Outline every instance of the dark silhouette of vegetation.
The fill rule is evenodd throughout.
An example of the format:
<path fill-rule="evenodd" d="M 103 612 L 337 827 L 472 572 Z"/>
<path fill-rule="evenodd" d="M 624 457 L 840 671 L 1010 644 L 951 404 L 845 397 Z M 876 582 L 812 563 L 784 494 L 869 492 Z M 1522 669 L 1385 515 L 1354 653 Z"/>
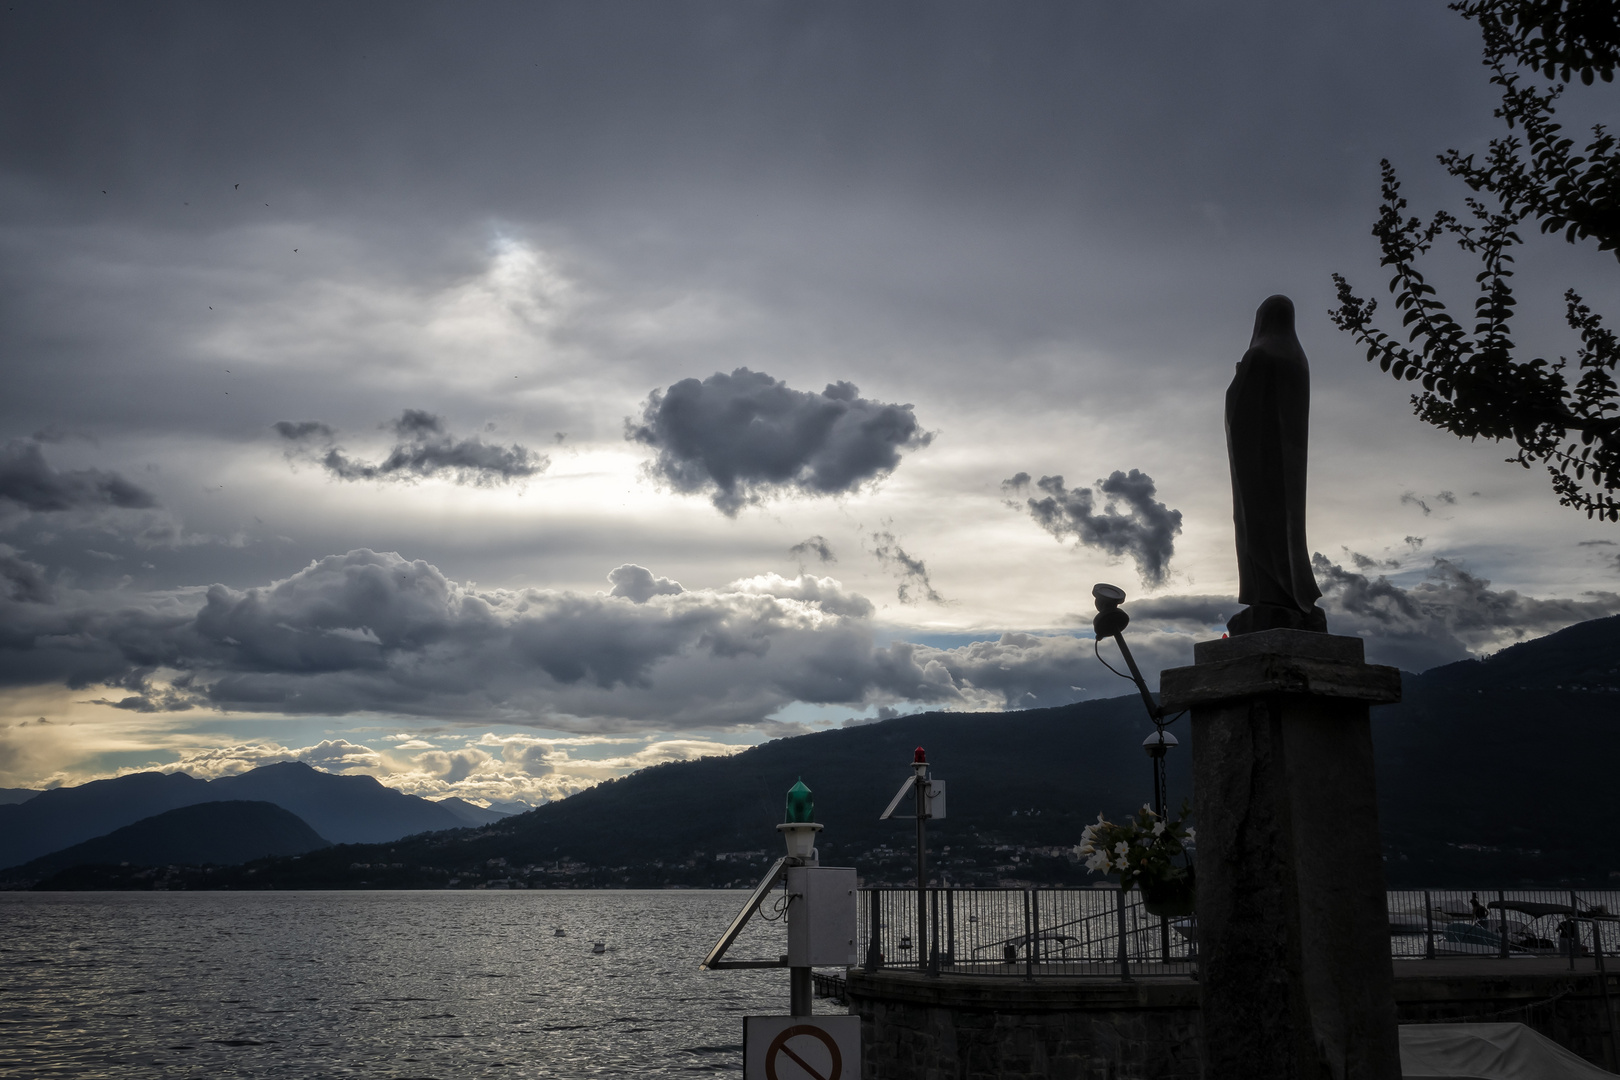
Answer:
<path fill-rule="evenodd" d="M 1482 160 L 1454 149 L 1438 156 L 1442 166 L 1486 198 L 1468 197 L 1464 216 L 1440 210 L 1427 222 L 1409 214 L 1395 170 L 1387 159 L 1382 162 L 1382 208 L 1373 230 L 1382 250 L 1381 264 L 1394 270 L 1389 287 L 1408 333 L 1406 344 L 1374 324 L 1376 301 L 1359 299 L 1346 279 L 1335 273 L 1339 304 L 1330 317 L 1367 349 L 1367 358 L 1398 379 L 1422 382 L 1411 403 L 1420 419 L 1460 437 L 1514 441 L 1519 465 L 1545 465 L 1560 502 L 1600 519 L 1620 522 L 1620 400 L 1614 376 L 1620 341 L 1574 289 L 1564 292 L 1566 322 L 1580 337 L 1577 375 L 1565 359 L 1523 358 L 1510 334 L 1516 304 L 1510 280 L 1521 224 L 1531 220 L 1546 234 L 1562 233 L 1568 243 L 1591 242 L 1620 258 L 1620 151 L 1605 125 L 1594 125 L 1588 145 L 1579 150 L 1553 118 L 1564 84 L 1543 87 L 1524 80 L 1520 67 L 1550 78 L 1612 81 L 1620 50 L 1620 7 L 1611 0 L 1467 0 L 1450 5 L 1482 28 L 1485 61 L 1503 98 L 1494 115 L 1507 123 L 1509 135 L 1491 141 Z M 1421 259 L 1444 237 L 1480 260 L 1472 333 L 1453 316 L 1417 267 Z"/>

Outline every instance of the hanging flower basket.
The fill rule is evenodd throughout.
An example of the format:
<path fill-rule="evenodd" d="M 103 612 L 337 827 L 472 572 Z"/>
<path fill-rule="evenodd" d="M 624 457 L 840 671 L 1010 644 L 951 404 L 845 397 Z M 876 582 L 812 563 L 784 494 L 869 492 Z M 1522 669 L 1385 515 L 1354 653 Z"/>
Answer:
<path fill-rule="evenodd" d="M 1143 880 L 1141 884 L 1145 909 L 1152 915 L 1166 917 L 1190 916 L 1195 913 L 1195 884 L 1193 868 L 1187 866 L 1185 879 L 1167 881 Z"/>
<path fill-rule="evenodd" d="M 1089 870 L 1117 875 L 1123 889 L 1141 888 L 1147 910 L 1153 915 L 1174 916 L 1190 915 L 1194 912 L 1195 882 L 1188 850 L 1195 838 L 1194 830 L 1185 826 L 1190 811 L 1185 802 L 1178 817 L 1166 821 L 1145 804 L 1134 817 L 1116 825 L 1099 814 L 1097 821 L 1085 829 L 1077 852 L 1086 858 Z"/>

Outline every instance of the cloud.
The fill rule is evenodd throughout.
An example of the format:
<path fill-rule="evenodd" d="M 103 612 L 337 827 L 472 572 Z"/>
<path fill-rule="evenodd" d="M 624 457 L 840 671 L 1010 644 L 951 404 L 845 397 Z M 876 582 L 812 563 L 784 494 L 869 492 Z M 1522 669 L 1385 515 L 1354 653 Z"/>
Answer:
<path fill-rule="evenodd" d="M 921 591 L 922 597 L 931 602 L 943 604 L 945 600 L 932 586 L 924 560 L 910 555 L 901 547 L 891 531 L 879 531 L 872 534 L 874 545 L 873 554 L 885 567 L 896 573 L 900 580 L 897 590 L 897 598 L 904 603 L 916 602 L 911 595 L 911 590 L 914 586 Z"/>
<path fill-rule="evenodd" d="M 360 549 L 314 562 L 289 578 L 241 591 L 220 584 L 117 609 L 0 601 L 0 685 L 103 685 L 123 692 L 103 700 L 125 711 L 175 711 L 187 706 L 229 712 L 336 715 L 366 712 L 480 723 L 494 721 L 578 732 L 731 728 L 759 724 L 792 702 L 859 706 L 919 702 L 951 708 L 992 708 L 1068 695 L 1077 677 L 1046 663 L 1055 650 L 1080 648 L 1070 638 L 1003 637 L 991 662 L 970 649 L 944 650 L 905 642 L 877 645 L 870 602 L 827 577 L 762 575 L 719 588 L 654 594 L 637 603 L 616 596 L 539 590 L 483 590 L 453 581 L 423 561 Z"/>
<path fill-rule="evenodd" d="M 350 458 L 335 442 L 336 431 L 320 421 L 280 421 L 271 426 L 285 439 L 296 445 L 288 454 L 314 460 L 334 476 L 346 480 L 407 480 L 444 474 L 457 483 L 488 486 L 536 476 L 550 466 L 549 457 L 517 444 L 506 446 L 487 444 L 478 436 L 460 439 L 445 431 L 441 418 L 421 410 L 408 409 L 390 425 L 398 440 L 383 460 L 374 464 Z"/>
<path fill-rule="evenodd" d="M 27 511 L 54 512 L 88 508 L 110 507 L 130 509 L 154 508 L 158 505 L 155 496 L 115 473 L 94 469 L 59 471 L 46 462 L 38 440 L 10 439 L 0 449 L 0 505 L 9 504 Z"/>
<path fill-rule="evenodd" d="M 336 738 L 301 748 L 290 748 L 274 743 L 243 744 L 183 752 L 173 764 L 161 767 L 163 771 L 183 772 L 202 779 L 211 779 L 243 773 L 262 766 L 287 762 L 300 761 L 331 772 L 358 770 L 373 771 L 384 765 L 382 757 L 371 748 Z M 123 771 L 146 771 L 142 769 L 127 769 Z"/>
<path fill-rule="evenodd" d="M 1342 549 L 1357 569 L 1362 571 L 1378 569 L 1395 570 L 1400 568 L 1401 564 L 1399 559 L 1392 558 L 1380 560 L 1345 547 Z M 1413 538 L 1407 537 L 1409 543 Z M 1421 541 L 1417 546 L 1421 546 Z"/>
<path fill-rule="evenodd" d="M 1145 598 L 1128 602 L 1123 606 L 1133 619 L 1133 626 L 1151 625 L 1162 626 L 1171 625 L 1189 628 L 1204 628 L 1221 626 L 1242 607 L 1235 596 L 1223 595 L 1184 595 Z M 1092 616 L 1087 614 L 1083 621 L 1090 623 Z"/>
<path fill-rule="evenodd" d="M 224 586 L 147 598 L 143 605 L 103 610 L 88 605 L 0 599 L 0 683 L 16 687 L 55 684 L 111 687 L 104 702 L 126 712 L 208 711 L 333 716 L 359 713 L 427 717 L 439 722 L 518 725 L 599 738 L 608 733 L 761 728 L 786 704 L 1000 709 L 1055 704 L 1122 691 L 1093 659 L 1089 637 L 1011 633 L 949 649 L 899 640 L 879 645 L 871 603 L 827 577 L 761 575 L 718 588 L 656 593 L 643 598 L 544 590 L 484 590 L 448 579 L 427 562 L 359 549 L 313 562 L 291 577 L 246 590 Z M 1363 634 L 1373 658 L 1418 669 L 1620 609 L 1616 593 L 1592 593 L 1579 600 L 1536 600 L 1501 591 L 1440 559 L 1425 582 L 1408 590 L 1319 560 L 1316 566 L 1334 632 Z M 1228 596 L 1155 597 L 1133 604 L 1132 645 L 1145 671 L 1190 662 L 1191 644 L 1236 608 Z M 410 771 L 428 791 L 499 768 L 519 779 L 557 761 L 553 748 L 512 752 L 497 765 L 446 746 L 423 746 Z M 335 742 L 270 753 L 369 768 L 369 748 Z M 221 750 L 225 763 L 263 759 L 265 750 Z"/>
<path fill-rule="evenodd" d="M 799 559 L 802 563 L 808 556 L 813 555 L 823 564 L 836 563 L 837 559 L 826 538 L 818 534 L 804 540 L 789 549 L 789 554 Z"/>
<path fill-rule="evenodd" d="M 794 600 L 814 605 L 823 611 L 835 615 L 865 618 L 873 614 L 875 606 L 863 596 L 850 592 L 835 578 L 801 574 L 791 580 L 771 573 L 733 582 L 727 588 L 740 593 Z"/>
<path fill-rule="evenodd" d="M 1060 541 L 1073 535 L 1078 545 L 1097 547 L 1114 556 L 1131 555 L 1145 585 L 1164 584 L 1174 549 L 1174 539 L 1181 531 L 1182 514 L 1155 500 L 1156 490 L 1153 478 L 1135 468 L 1128 473 L 1116 471 L 1096 484 L 1105 506 L 1099 511 L 1091 488 L 1067 489 L 1062 475 L 1042 476 L 1035 486 L 1047 494 L 1042 498 L 1027 497 L 1025 506 L 1034 520 Z M 1002 483 L 1003 490 L 1021 493 L 1029 483 L 1029 474 L 1021 472 Z"/>
<path fill-rule="evenodd" d="M 921 429 L 909 405 L 884 404 L 859 397 L 858 388 L 847 382 L 830 383 L 820 394 L 795 390 L 766 374 L 739 367 L 729 374 L 717 373 L 702 381 L 690 377 L 649 395 L 640 417 L 625 420 L 625 438 L 656 449 L 658 455 L 648 468 L 655 477 L 682 493 L 710 492 L 714 506 L 731 517 L 742 508 L 781 495 L 824 496 L 846 494 L 887 475 L 899 464 L 901 451 L 926 446 L 933 436 Z"/>
<path fill-rule="evenodd" d="M 1429 502 L 1416 496 L 1417 492 L 1409 491 L 1401 493 L 1401 506 L 1406 507 L 1418 507 L 1424 517 L 1429 517 L 1430 513 L 1434 513 L 1434 507 L 1430 507 Z M 1454 498 L 1451 502 L 1457 502 Z"/>
<path fill-rule="evenodd" d="M 449 752 L 436 750 L 417 755 L 414 760 L 422 770 L 449 784 L 456 784 L 478 771 L 485 765 L 495 760 L 492 755 L 475 747 L 469 747 Z"/>
<path fill-rule="evenodd" d="M 45 566 L 22 558 L 17 550 L 5 544 L 0 544 L 0 597 L 18 602 L 31 603 L 51 603 L 54 599 L 54 593 L 45 578 Z"/>
<path fill-rule="evenodd" d="M 1581 621 L 1620 613 L 1620 593 L 1586 592 L 1581 599 L 1536 599 L 1511 591 L 1491 590 L 1489 581 L 1473 575 L 1450 560 L 1436 559 L 1423 581 L 1405 590 L 1381 576 L 1375 579 L 1345 570 L 1317 553 L 1312 566 L 1324 594 L 1322 605 L 1328 613 L 1331 632 L 1366 637 L 1369 659 L 1415 671 L 1498 649 L 1523 638 L 1540 636 Z"/>
<path fill-rule="evenodd" d="M 648 569 L 634 564 L 624 564 L 609 572 L 607 578 L 613 585 L 610 596 L 626 598 L 638 604 L 644 603 L 656 595 L 677 595 L 685 590 L 679 583 L 667 578 L 657 577 Z"/>

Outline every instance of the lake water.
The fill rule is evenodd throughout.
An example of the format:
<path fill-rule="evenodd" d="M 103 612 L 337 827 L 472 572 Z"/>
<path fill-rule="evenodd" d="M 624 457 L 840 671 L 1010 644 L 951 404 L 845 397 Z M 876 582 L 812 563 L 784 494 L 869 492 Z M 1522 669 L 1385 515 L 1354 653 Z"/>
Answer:
<path fill-rule="evenodd" d="M 742 892 L 455 892 L 161 893 L 0 894 L 0 1077 L 351 1077 L 406 1078 L 686 1076 L 741 1071 L 742 1016 L 788 1012 L 786 971 L 699 972 L 696 966 L 747 896 Z M 732 955 L 775 956 L 785 951 L 785 934 L 756 922 Z"/>

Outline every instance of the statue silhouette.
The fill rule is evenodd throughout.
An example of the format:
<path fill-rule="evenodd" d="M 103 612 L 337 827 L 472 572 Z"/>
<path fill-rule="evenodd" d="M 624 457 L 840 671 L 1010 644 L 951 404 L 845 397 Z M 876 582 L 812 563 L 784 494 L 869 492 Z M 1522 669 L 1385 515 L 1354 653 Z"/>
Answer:
<path fill-rule="evenodd" d="M 1240 360 L 1226 396 L 1225 421 L 1232 484 L 1240 602 L 1248 606 L 1227 622 L 1232 636 L 1278 628 L 1326 632 L 1325 614 L 1314 602 L 1322 595 L 1313 576 L 1305 530 L 1309 403 L 1309 367 L 1295 331 L 1294 305 L 1287 296 L 1273 295 L 1260 304 L 1249 349 Z"/>

